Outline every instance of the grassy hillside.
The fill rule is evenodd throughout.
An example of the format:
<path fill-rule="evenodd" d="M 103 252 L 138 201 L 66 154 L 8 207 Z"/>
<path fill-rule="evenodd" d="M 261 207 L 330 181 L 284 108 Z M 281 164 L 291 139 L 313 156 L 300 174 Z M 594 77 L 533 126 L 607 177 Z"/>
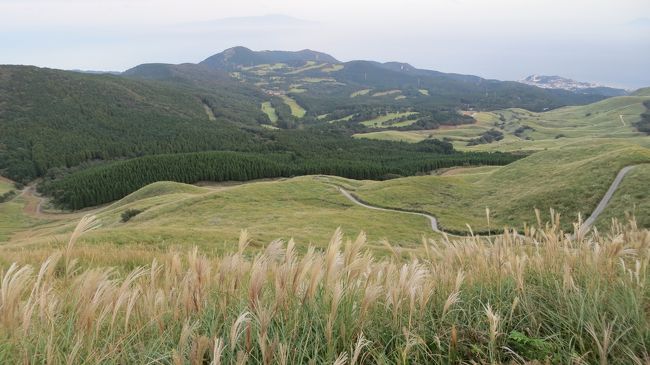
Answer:
<path fill-rule="evenodd" d="M 629 214 L 635 216 L 638 227 L 650 227 L 650 190 L 647 185 L 650 180 L 650 165 L 639 165 L 627 175 L 614 195 L 608 207 L 599 218 L 596 224 L 601 231 L 605 231 L 610 227 L 612 218 L 616 218 L 620 222 L 627 222 Z"/>
<path fill-rule="evenodd" d="M 452 142 L 456 148 L 472 150 L 505 150 L 510 151 L 525 150 L 532 151 L 574 143 L 572 139 L 611 138 L 627 139 L 642 135 L 635 125 L 642 119 L 641 115 L 646 112 L 646 104 L 650 98 L 643 96 L 625 96 L 611 98 L 588 105 L 566 107 L 542 113 L 531 112 L 523 109 L 509 109 L 490 112 L 471 113 L 477 123 L 467 125 L 443 127 L 435 130 L 417 131 L 391 131 L 356 134 L 356 138 L 364 138 L 415 142 L 430 138 L 446 139 Z M 489 131 L 498 131 L 505 136 L 501 141 L 470 146 L 469 142 L 478 138 Z"/>
<path fill-rule="evenodd" d="M 390 257 L 380 257 L 370 250 L 365 238 L 335 235 L 311 243 L 324 250 L 310 248 L 305 253 L 295 251 L 307 241 L 249 243 L 245 235 L 227 240 L 228 252 L 218 254 L 206 249 L 162 252 L 151 249 L 80 245 L 79 238 L 97 224 L 91 220 L 83 220 L 74 235 L 41 250 L 0 247 L 1 292 L 0 363 L 31 362 L 113 364 L 160 362 L 181 364 L 226 363 L 300 364 L 304 363 L 349 364 L 558 363 L 643 364 L 646 360 L 650 332 L 647 264 L 650 247 L 648 232 L 627 226 L 618 235 L 589 237 L 585 240 L 562 239 L 562 232 L 552 222 L 523 237 L 495 237 L 489 244 L 473 238 L 447 241 L 424 240 L 421 251 L 402 256 L 396 247 Z M 274 214 L 304 214 L 282 208 Z M 233 202 L 222 196 L 225 206 Z M 222 244 L 215 239 L 208 247 Z M 163 235 L 158 244 L 167 245 Z"/>
<path fill-rule="evenodd" d="M 396 244 L 412 247 L 417 244 L 421 235 L 432 235 L 425 218 L 400 213 L 373 211 L 354 205 L 331 186 L 329 182 L 343 185 L 361 199 L 373 205 L 428 212 L 437 217 L 439 226 L 446 230 L 467 232 L 466 224 L 470 224 L 475 232 L 499 229 L 506 225 L 522 228 L 521 223 L 535 224 L 534 208 L 541 209 L 542 219 L 549 219 L 548 210 L 552 207 L 563 216 L 564 229 L 582 211 L 584 219 L 602 197 L 619 169 L 626 165 L 650 162 L 650 149 L 610 140 L 606 143 L 582 143 L 537 153 L 504 167 L 491 167 L 452 169 L 436 176 L 420 176 L 384 181 L 363 181 L 334 178 L 323 180 L 307 177 L 234 186 L 218 186 L 212 189 L 167 182 L 152 184 L 108 206 L 94 211 L 102 218 L 103 226 L 86 238 L 95 244 L 115 244 L 133 247 L 142 244 L 154 244 L 161 248 L 187 241 L 202 245 L 216 239 L 220 242 L 233 239 L 241 229 L 248 229 L 256 240 L 297 237 L 304 241 L 324 239 L 335 228 L 341 226 L 348 232 L 368 231 L 370 241 L 376 246 L 384 237 Z M 45 237 L 69 232 L 80 215 L 33 217 L 25 212 L 20 199 L 3 207 L 3 221 L 14 222 L 1 232 L 5 240 L 24 242 L 26 237 Z M 621 217 L 630 204 L 639 206 L 639 225 L 648 226 L 643 212 L 645 208 L 644 167 L 629 174 L 605 215 Z M 128 209 L 135 209 L 144 211 L 126 223 L 121 223 L 121 214 Z M 490 227 L 486 218 L 485 207 L 490 208 Z M 213 246 L 221 251 L 226 246 Z M 19 232 L 31 232 L 26 236 Z"/>
<path fill-rule="evenodd" d="M 427 212 L 439 217 L 439 224 L 444 228 L 456 231 L 467 231 L 466 222 L 476 231 L 483 231 L 488 229 L 485 207 L 490 208 L 491 228 L 501 228 L 505 225 L 513 226 L 526 222 L 531 224 L 535 222 L 534 208 L 540 209 L 544 217 L 548 216 L 549 209 L 553 208 L 565 217 L 564 223 L 573 221 L 581 211 L 584 218 L 594 209 L 620 169 L 628 165 L 650 162 L 650 150 L 637 145 L 609 140 L 576 144 L 537 153 L 509 165 L 484 172 L 449 176 L 429 176 L 402 178 L 384 182 L 369 182 L 354 190 L 355 194 L 365 201 L 375 205 Z M 635 184 L 642 184 L 637 179 Z"/>
<path fill-rule="evenodd" d="M 6 180 L 0 176 L 0 196 L 12 190 L 14 190 L 14 185 L 12 181 Z"/>
<path fill-rule="evenodd" d="M 255 243 L 268 241 L 279 238 L 288 239 L 293 237 L 302 242 L 324 242 L 338 226 L 350 234 L 358 234 L 361 230 L 371 232 L 368 237 L 369 242 L 378 247 L 385 238 L 396 244 L 413 247 L 418 245 L 422 236 L 433 237 L 427 219 L 396 213 L 372 211 L 356 206 L 339 193 L 334 187 L 313 177 L 302 177 L 291 179 L 231 186 L 223 185 L 200 188 L 195 186 L 169 182 L 161 182 L 150 185 L 110 205 L 94 211 L 102 222 L 101 228 L 86 236 L 84 241 L 94 245 L 122 245 L 128 248 L 144 244 L 163 249 L 176 244 L 196 244 L 212 250 L 227 250 L 233 248 L 226 243 L 236 240 L 241 229 L 247 229 Z M 0 233 L 0 241 L 9 241 L 13 235 L 13 242 L 39 242 L 71 231 L 80 215 L 58 220 L 56 214 L 39 218 L 29 217 L 23 210 L 23 206 L 18 201 L 9 206 L 0 205 L 2 222 L 14 221 Z M 121 222 L 121 214 L 128 209 L 143 210 L 140 214 L 125 223 Z M 20 235 L 23 228 L 30 232 L 29 236 Z"/>

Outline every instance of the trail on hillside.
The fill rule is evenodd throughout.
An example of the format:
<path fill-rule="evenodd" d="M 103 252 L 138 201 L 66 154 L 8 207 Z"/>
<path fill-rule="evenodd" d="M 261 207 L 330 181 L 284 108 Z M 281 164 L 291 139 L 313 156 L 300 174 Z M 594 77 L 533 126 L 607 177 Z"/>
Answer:
<path fill-rule="evenodd" d="M 434 216 L 427 214 L 423 213 L 411 212 L 393 209 L 383 208 L 369 205 L 359 200 L 355 197 L 349 192 L 341 187 L 337 187 L 340 192 L 347 198 L 354 203 L 365 208 L 370 209 L 382 211 L 395 212 L 399 213 L 406 214 L 416 215 L 428 218 L 430 222 L 432 231 L 440 233 L 437 224 L 437 220 Z"/>
<path fill-rule="evenodd" d="M 102 206 L 93 208 L 89 210 L 78 211 L 73 213 L 69 213 L 63 212 L 59 213 L 45 212 L 42 210 L 42 206 L 47 199 L 36 195 L 36 189 L 35 185 L 29 185 L 22 190 L 19 196 L 25 199 L 25 205 L 23 209 L 23 212 L 30 217 L 42 219 L 71 219 L 80 218 L 87 214 L 91 214 L 98 211 L 104 207 Z"/>
<path fill-rule="evenodd" d="M 585 221 L 581 226 L 579 233 L 581 235 L 587 232 L 595 222 L 601 213 L 602 213 L 609 203 L 614 193 L 615 193 L 626 174 L 630 172 L 630 171 L 637 166 L 627 166 L 620 170 L 616 177 L 603 197 L 597 206 L 591 214 Z"/>
<path fill-rule="evenodd" d="M 601 213 L 602 213 L 609 203 L 613 195 L 617 190 L 626 174 L 637 166 L 628 166 L 621 169 L 607 191 L 597 206 L 589 217 L 580 227 L 579 234 L 582 235 L 587 232 L 593 225 Z M 440 230 L 437 224 L 437 218 L 432 215 L 428 214 L 381 207 L 371 205 L 360 200 L 343 188 L 333 184 L 343 196 L 357 205 L 369 209 L 422 216 L 428 218 L 431 223 L 431 228 L 433 232 L 440 233 L 444 233 L 450 236 L 456 236 L 456 235 Z"/>

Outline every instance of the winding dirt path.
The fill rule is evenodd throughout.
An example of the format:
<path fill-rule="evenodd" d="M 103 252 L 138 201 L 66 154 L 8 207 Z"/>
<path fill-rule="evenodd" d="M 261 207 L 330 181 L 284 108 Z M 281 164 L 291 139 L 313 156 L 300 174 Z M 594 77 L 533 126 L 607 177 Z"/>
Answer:
<path fill-rule="evenodd" d="M 630 172 L 630 171 L 637 166 L 627 166 L 620 170 L 616 177 L 603 197 L 597 206 L 588 218 L 584 222 L 579 230 L 579 234 L 585 234 L 593 225 L 599 216 L 604 210 L 607 206 L 613 195 L 615 193 L 626 174 Z"/>
<path fill-rule="evenodd" d="M 34 185 L 29 185 L 22 190 L 19 196 L 25 198 L 25 205 L 23 209 L 23 212 L 30 217 L 42 219 L 55 219 L 55 220 L 80 218 L 85 215 L 94 213 L 105 207 L 105 206 L 96 207 L 71 213 L 63 212 L 59 213 L 49 212 L 44 212 L 42 207 L 46 199 L 37 195 L 36 194 L 36 189 Z"/>
<path fill-rule="evenodd" d="M 628 166 L 621 169 L 605 194 L 597 206 L 591 214 L 588 219 L 585 220 L 581 226 L 579 233 L 581 235 L 585 234 L 593 225 L 601 213 L 602 213 L 609 203 L 613 195 L 619 187 L 626 174 L 637 166 Z M 378 207 L 363 202 L 358 199 L 352 194 L 340 186 L 332 185 L 336 187 L 342 195 L 357 205 L 369 209 L 422 216 L 428 218 L 431 223 L 431 228 L 433 232 L 440 233 L 444 233 L 450 236 L 456 236 L 456 235 L 443 231 L 438 228 L 436 216 L 423 213 L 411 212 L 402 210 Z"/>
<path fill-rule="evenodd" d="M 341 187 L 337 187 L 340 192 L 347 198 L 354 203 L 365 208 L 370 209 L 382 211 L 395 212 L 406 214 L 416 215 L 425 217 L 429 219 L 431 226 L 432 231 L 440 233 L 441 231 L 438 229 L 437 220 L 434 216 L 428 214 L 413 212 L 404 211 L 400 210 L 383 208 L 369 205 L 360 201 L 349 192 Z"/>

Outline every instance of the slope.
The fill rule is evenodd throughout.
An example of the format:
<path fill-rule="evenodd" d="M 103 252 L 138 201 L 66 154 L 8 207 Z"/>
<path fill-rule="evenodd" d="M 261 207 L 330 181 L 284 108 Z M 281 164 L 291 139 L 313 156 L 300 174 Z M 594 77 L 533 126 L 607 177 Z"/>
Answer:
<path fill-rule="evenodd" d="M 619 138 L 623 140 L 637 139 L 645 135 L 639 132 L 637 125 L 647 108 L 646 104 L 650 102 L 650 97 L 640 96 L 623 96 L 611 98 L 587 105 L 565 107 L 541 113 L 532 112 L 522 109 L 508 109 L 489 112 L 470 113 L 477 122 L 472 124 L 453 127 L 446 127 L 435 130 L 402 132 L 398 131 L 362 133 L 355 136 L 359 138 L 363 138 L 412 141 L 416 142 L 429 138 L 445 139 L 452 142 L 456 148 L 470 150 L 533 151 L 574 143 L 578 140 L 587 140 L 595 138 Z M 489 143 L 489 141 L 480 141 L 481 137 L 491 131 L 497 131 L 503 135 L 503 139 Z"/>
<path fill-rule="evenodd" d="M 480 172 L 456 175 L 411 177 L 382 182 L 368 182 L 356 188 L 353 193 L 364 201 L 376 206 L 389 207 L 426 212 L 438 217 L 441 228 L 450 231 L 467 231 L 466 223 L 471 225 L 475 231 L 484 231 L 489 228 L 498 229 L 506 225 L 519 227 L 522 222 L 536 223 L 534 208 L 540 209 L 545 221 L 551 208 L 565 216 L 564 222 L 572 222 L 580 211 L 585 218 L 597 204 L 620 169 L 626 166 L 650 162 L 650 150 L 634 144 L 611 140 L 581 142 L 536 153 L 509 165 Z M 485 207 L 490 209 L 491 228 L 487 224 Z M 630 180 L 637 176 L 631 173 Z"/>
<path fill-rule="evenodd" d="M 336 228 L 340 227 L 351 236 L 363 230 L 369 232 L 369 242 L 378 246 L 383 239 L 410 247 L 418 245 L 422 236 L 434 237 L 426 218 L 416 219 L 396 213 L 368 211 L 351 203 L 332 186 L 313 177 L 307 177 L 234 185 L 212 185 L 202 188 L 178 183 L 160 182 L 146 187 L 96 213 L 103 227 L 85 236 L 84 241 L 90 244 L 121 245 L 127 247 L 146 244 L 165 249 L 179 243 L 200 245 L 213 250 L 224 250 L 232 247 L 214 244 L 236 241 L 241 229 L 247 229 L 256 244 L 280 238 L 287 239 L 294 237 L 301 242 L 326 242 Z M 70 232 L 79 219 L 61 220 L 41 220 L 25 217 L 13 210 L 15 226 L 6 228 L 0 239 L 10 240 L 11 245 L 34 244 L 43 243 Z M 141 213 L 125 223 L 121 222 L 121 214 L 128 209 L 139 209 Z"/>
<path fill-rule="evenodd" d="M 91 160 L 141 156 L 145 154 L 223 149 L 246 149 L 255 145 L 255 136 L 233 125 L 235 121 L 250 124 L 249 120 L 263 114 L 257 108 L 252 109 L 245 103 L 224 105 L 229 112 L 222 112 L 219 107 L 213 107 L 217 121 L 209 121 L 203 104 L 219 101 L 214 93 L 203 92 L 151 81 L 133 80 L 111 75 L 93 75 L 23 66 L 0 66 L 0 146 L 0 172 L 15 180 L 25 182 L 43 174 L 51 168 L 72 167 Z"/>

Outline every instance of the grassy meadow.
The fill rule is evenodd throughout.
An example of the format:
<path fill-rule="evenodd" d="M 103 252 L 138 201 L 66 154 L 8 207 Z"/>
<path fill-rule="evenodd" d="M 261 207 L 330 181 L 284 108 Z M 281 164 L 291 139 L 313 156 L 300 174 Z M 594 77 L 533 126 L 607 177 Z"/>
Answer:
<path fill-rule="evenodd" d="M 298 118 L 302 118 L 306 114 L 306 110 L 299 105 L 295 100 L 288 96 L 284 95 L 281 96 L 281 97 L 283 101 L 286 105 L 290 107 L 292 115 Z"/>
<path fill-rule="evenodd" d="M 510 234 L 494 237 L 488 242 L 478 238 L 423 240 L 417 252 L 404 253 L 400 248 L 387 245 L 388 254 L 378 257 L 375 249 L 369 249 L 365 234 L 347 238 L 338 229 L 330 239 L 312 244 L 299 241 L 274 241 L 255 247 L 246 232 L 231 242 L 229 251 L 214 255 L 198 249 L 162 252 L 140 249 L 125 251 L 115 247 L 79 245 L 79 239 L 93 232 L 98 223 L 86 216 L 67 239 L 42 250 L 7 257 L 18 262 L 0 264 L 0 363 L 169 364 L 388 364 L 511 363 L 644 364 L 649 360 L 650 331 L 649 296 L 650 231 L 637 229 L 635 224 L 615 225 L 606 233 L 573 238 L 562 231 L 556 216 L 549 223 L 535 222 L 523 237 Z M 300 254 L 296 249 L 300 246 L 309 247 Z"/>
<path fill-rule="evenodd" d="M 11 182 L 7 180 L 0 178 L 0 195 L 2 195 L 10 191 L 15 190 L 14 188 L 14 184 Z"/>
<path fill-rule="evenodd" d="M 397 112 L 393 113 L 387 113 L 384 115 L 377 117 L 373 119 L 361 122 L 364 126 L 375 128 L 384 128 L 391 127 L 387 123 L 396 119 L 407 117 L 411 120 L 411 123 L 415 122 L 417 113 L 415 112 Z M 400 122 L 396 124 L 404 123 L 405 122 Z M 399 126 L 398 124 L 394 126 Z M 413 117 L 412 119 L 409 118 Z"/>
<path fill-rule="evenodd" d="M 599 218 L 596 223 L 597 227 L 602 230 L 606 230 L 611 223 L 611 219 L 616 219 L 621 222 L 628 220 L 630 216 L 634 216 L 639 227 L 650 227 L 650 190 L 647 183 L 650 182 L 650 165 L 640 165 L 630 172 L 625 178 L 618 189 L 613 196 L 608 207 Z"/>
<path fill-rule="evenodd" d="M 356 134 L 355 138 L 364 138 L 411 142 L 415 143 L 428 138 L 444 138 L 453 143 L 455 148 L 466 150 L 512 151 L 536 151 L 559 147 L 576 142 L 576 140 L 589 140 L 595 138 L 619 138 L 627 140 L 637 138 L 642 135 L 634 128 L 633 123 L 637 122 L 644 111 L 643 101 L 649 100 L 647 96 L 625 96 L 611 98 L 588 105 L 564 107 L 546 112 L 538 113 L 516 108 L 487 112 L 471 113 L 477 123 L 450 127 L 443 127 L 434 130 L 412 131 L 384 131 Z M 504 134 L 503 139 L 492 143 L 468 146 L 469 141 L 494 128 Z"/>
<path fill-rule="evenodd" d="M 276 124 L 278 120 L 278 116 L 275 109 L 271 104 L 271 102 L 263 102 L 261 106 L 261 110 L 267 115 L 269 119 L 272 124 Z"/>
<path fill-rule="evenodd" d="M 613 139 L 594 142 L 580 142 L 558 148 L 536 153 L 506 166 L 476 170 L 471 169 L 461 174 L 408 177 L 380 182 L 367 182 L 351 191 L 362 200 L 373 205 L 429 213 L 437 217 L 441 227 L 449 231 L 468 232 L 468 223 L 475 232 L 484 232 L 490 229 L 501 229 L 504 225 L 520 228 L 523 222 L 531 223 L 535 220 L 534 209 L 540 209 L 546 218 L 551 207 L 564 216 L 565 229 L 581 213 L 584 218 L 595 208 L 620 169 L 628 165 L 650 163 L 650 149 Z M 631 201 L 646 205 L 644 181 L 637 174 L 648 169 L 644 167 L 624 179 L 624 183 L 642 190 L 629 196 L 627 203 Z M 491 216 L 490 228 L 485 217 L 485 208 L 490 208 Z"/>
<path fill-rule="evenodd" d="M 171 246 L 197 245 L 203 249 L 223 252 L 232 248 L 227 243 L 236 240 L 242 228 L 248 230 L 255 246 L 279 238 L 287 240 L 293 238 L 302 242 L 324 242 L 339 227 L 351 234 L 363 230 L 372 231 L 368 236 L 368 243 L 378 247 L 386 240 L 400 246 L 411 247 L 417 246 L 422 238 L 438 236 L 430 228 L 428 221 L 424 218 L 400 213 L 369 210 L 356 205 L 340 194 L 334 186 L 316 177 L 300 177 L 296 178 L 229 186 L 219 185 L 202 187 L 170 182 L 161 182 L 150 185 L 110 205 L 93 211 L 102 222 L 102 227 L 85 236 L 82 242 L 98 246 L 109 244 L 127 247 L 144 246 L 155 247 L 164 250 Z M 0 205 L 0 210 L 11 224 L 6 227 L 0 226 L 0 237 L 11 247 L 32 246 L 62 239 L 73 230 L 79 215 L 57 219 L 57 214 L 44 217 L 30 217 L 23 210 L 23 201 L 18 200 Z M 125 223 L 121 221 L 121 214 L 128 209 L 135 209 L 143 212 Z"/>

